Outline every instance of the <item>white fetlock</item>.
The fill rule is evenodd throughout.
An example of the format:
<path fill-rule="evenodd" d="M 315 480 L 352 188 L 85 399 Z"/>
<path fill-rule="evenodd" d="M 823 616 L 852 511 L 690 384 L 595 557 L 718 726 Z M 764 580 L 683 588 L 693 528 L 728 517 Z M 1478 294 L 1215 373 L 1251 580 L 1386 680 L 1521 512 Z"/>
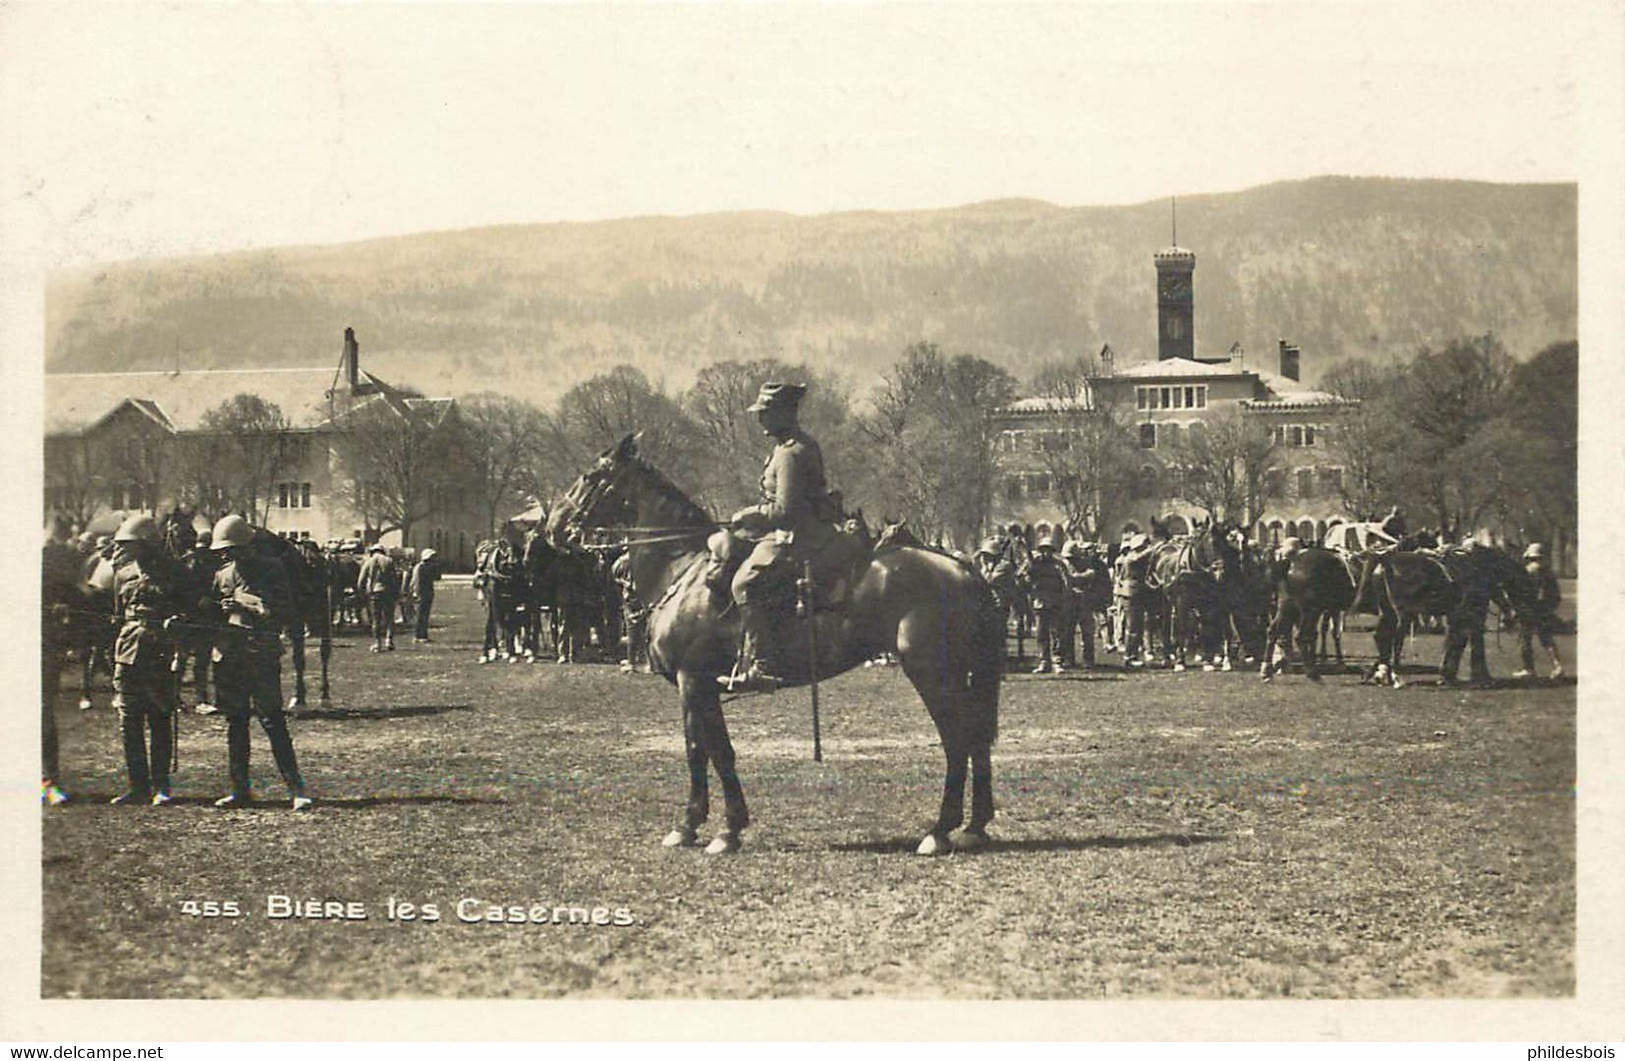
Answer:
<path fill-rule="evenodd" d="M 1211 673 L 1215 672 L 1217 668 L 1211 663 L 1203 664 L 1203 671 L 1206 673 Z"/>
<path fill-rule="evenodd" d="M 1186 665 L 1183 663 L 1175 663 L 1171 669 L 1175 672 L 1182 672 L 1186 669 Z"/>
<path fill-rule="evenodd" d="M 739 852 L 741 846 L 741 842 L 738 834 L 725 832 L 717 834 L 705 849 L 705 854 L 710 855 L 730 854 Z"/>
<path fill-rule="evenodd" d="M 696 846 L 698 841 L 697 829 L 689 828 L 672 829 L 661 841 L 663 847 L 671 848 L 682 847 L 686 848 Z"/>
<path fill-rule="evenodd" d="M 953 849 L 952 843 L 947 838 L 940 838 L 934 834 L 928 834 L 920 843 L 916 850 L 917 855 L 928 856 L 936 856 L 951 853 Z"/>
<path fill-rule="evenodd" d="M 305 701 L 297 695 L 290 697 L 288 708 L 291 712 L 305 706 Z"/>
<path fill-rule="evenodd" d="M 1222 663 L 1220 670 L 1223 672 L 1230 672 L 1234 669 L 1232 664 L 1228 659 Z"/>

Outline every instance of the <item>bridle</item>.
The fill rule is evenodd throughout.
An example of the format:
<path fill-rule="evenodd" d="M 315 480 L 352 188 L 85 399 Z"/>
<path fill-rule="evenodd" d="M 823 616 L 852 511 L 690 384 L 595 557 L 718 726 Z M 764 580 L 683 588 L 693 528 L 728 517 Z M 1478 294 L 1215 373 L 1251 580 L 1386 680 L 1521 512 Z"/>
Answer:
<path fill-rule="evenodd" d="M 656 526 L 622 526 L 596 523 L 595 518 L 599 506 L 620 487 L 632 465 L 632 460 L 616 461 L 602 456 L 595 466 L 581 477 L 561 502 L 570 513 L 560 527 L 572 544 L 589 551 L 609 551 L 634 546 L 689 540 L 710 535 L 720 524 Z"/>

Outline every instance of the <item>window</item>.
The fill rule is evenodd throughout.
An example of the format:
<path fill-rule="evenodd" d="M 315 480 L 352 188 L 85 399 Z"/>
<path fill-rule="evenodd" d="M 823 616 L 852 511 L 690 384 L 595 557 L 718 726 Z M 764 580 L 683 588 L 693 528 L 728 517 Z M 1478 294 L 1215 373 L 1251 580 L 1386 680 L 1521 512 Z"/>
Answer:
<path fill-rule="evenodd" d="M 1151 392 L 1149 388 L 1143 387 L 1136 387 L 1137 410 L 1145 410 L 1150 408 L 1150 404 Z"/>
<path fill-rule="evenodd" d="M 1136 388 L 1136 408 L 1142 411 L 1164 409 L 1199 409 L 1207 407 L 1207 385 L 1190 385 L 1165 387 L 1157 386 L 1142 386 Z"/>
<path fill-rule="evenodd" d="M 311 508 L 311 484 L 307 482 L 303 483 L 285 482 L 278 484 L 278 507 L 283 509 L 294 508 Z"/>
<path fill-rule="evenodd" d="M 1159 408 L 1167 409 L 1172 407 L 1172 388 L 1168 387 L 1161 387 L 1159 391 Z"/>
<path fill-rule="evenodd" d="M 1315 433 L 1316 429 L 1314 425 L 1305 425 L 1303 429 L 1303 445 L 1312 447 L 1315 443 Z"/>
<path fill-rule="evenodd" d="M 1288 429 L 1288 444 L 1295 447 L 1303 446 L 1304 433 L 1302 425 L 1291 425 Z"/>
<path fill-rule="evenodd" d="M 311 507 L 311 484 L 307 482 L 300 484 L 300 507 L 305 508 Z M 304 536 L 308 537 L 308 533 Z"/>
<path fill-rule="evenodd" d="M 1050 492 L 1050 477 L 1044 473 L 1039 473 L 1032 476 L 1032 492 L 1034 496 L 1041 497 L 1047 497 Z"/>
<path fill-rule="evenodd" d="M 1320 469 L 1319 473 L 1320 479 L 1320 489 L 1322 493 L 1333 496 L 1341 495 L 1343 488 L 1343 469 L 1337 467 Z"/>
<path fill-rule="evenodd" d="M 1019 476 L 1011 476 L 1006 479 L 1005 488 L 1005 496 L 1007 501 L 1014 502 L 1021 500 L 1022 496 L 1022 482 Z"/>
<path fill-rule="evenodd" d="M 1144 423 L 1139 426 L 1139 444 L 1142 449 L 1156 449 L 1157 436 L 1156 425 L 1152 423 Z"/>
<path fill-rule="evenodd" d="M 286 510 L 289 506 L 289 483 L 278 483 L 278 507 Z"/>
<path fill-rule="evenodd" d="M 1285 472 L 1279 469 L 1269 469 L 1265 475 L 1265 493 L 1268 498 L 1283 498 L 1285 493 Z"/>
<path fill-rule="evenodd" d="M 1314 470 L 1309 468 L 1298 469 L 1296 475 L 1297 491 L 1299 498 L 1311 498 L 1315 496 L 1314 483 Z"/>

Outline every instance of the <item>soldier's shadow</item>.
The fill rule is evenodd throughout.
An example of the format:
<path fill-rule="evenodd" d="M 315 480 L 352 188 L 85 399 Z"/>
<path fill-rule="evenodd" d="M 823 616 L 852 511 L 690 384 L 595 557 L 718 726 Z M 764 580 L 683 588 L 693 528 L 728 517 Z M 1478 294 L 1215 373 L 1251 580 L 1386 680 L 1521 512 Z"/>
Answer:
<path fill-rule="evenodd" d="M 473 710 L 472 705 L 466 704 L 449 705 L 401 705 L 373 708 L 303 708 L 297 716 L 301 724 L 313 722 L 407 718 L 429 716 L 452 712 Z"/>

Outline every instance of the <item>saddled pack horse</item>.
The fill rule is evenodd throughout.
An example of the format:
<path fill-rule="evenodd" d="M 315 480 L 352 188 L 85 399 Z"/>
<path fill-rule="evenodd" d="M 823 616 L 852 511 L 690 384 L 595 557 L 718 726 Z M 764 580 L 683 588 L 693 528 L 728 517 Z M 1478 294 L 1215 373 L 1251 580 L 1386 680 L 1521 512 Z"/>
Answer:
<path fill-rule="evenodd" d="M 887 652 L 895 655 L 935 722 L 947 762 L 940 811 L 917 851 L 933 855 L 951 849 L 950 833 L 964 822 L 964 792 L 968 764 L 972 790 L 970 822 L 958 844 L 965 849 L 982 845 L 994 811 L 990 749 L 995 739 L 1002 664 L 997 612 L 985 582 L 971 568 L 949 557 L 907 546 L 873 555 L 854 567 L 850 589 L 837 607 L 820 609 L 787 630 L 781 660 L 795 684 L 838 674 Z M 681 693 L 690 784 L 681 824 L 662 841 L 668 846 L 692 846 L 709 814 L 708 765 L 722 785 L 726 824 L 705 850 L 713 854 L 737 851 L 750 819 L 722 707 L 718 679 L 732 670 L 740 637 L 737 608 L 707 583 L 707 537 L 718 523 L 638 455 L 635 437 L 630 435 L 604 453 L 554 508 L 547 529 L 555 545 L 562 546 L 596 532 L 626 529 L 633 586 L 649 605 L 650 661 Z"/>
<path fill-rule="evenodd" d="M 1313 681 L 1320 681 L 1316 636 L 1324 617 L 1337 616 L 1352 607 L 1356 596 L 1356 587 L 1342 557 L 1330 549 L 1312 547 L 1300 550 L 1283 562 L 1278 580 L 1276 611 L 1269 624 L 1260 672 L 1263 680 L 1270 680 L 1276 671 L 1274 656 L 1276 645 L 1286 640 L 1295 627 L 1299 653 L 1306 677 Z"/>
<path fill-rule="evenodd" d="M 1487 665 L 1484 634 L 1489 605 L 1494 600 L 1521 612 L 1532 604 L 1535 589 L 1527 572 L 1512 556 L 1496 548 L 1477 545 L 1422 552 L 1394 550 L 1369 556 L 1356 595 L 1363 598 L 1369 586 L 1380 612 L 1375 636 L 1378 659 L 1365 680 L 1388 683 L 1401 688 L 1400 665 L 1406 633 L 1419 615 L 1444 615 L 1446 623 L 1445 648 L 1439 671 L 1442 685 L 1456 682 L 1463 653 L 1470 649 L 1470 678 L 1476 685 L 1492 682 Z"/>
<path fill-rule="evenodd" d="M 1175 671 L 1184 671 L 1189 647 L 1194 643 L 1204 660 L 1204 670 L 1231 669 L 1225 632 L 1229 619 L 1225 581 L 1239 573 L 1240 557 L 1221 527 L 1205 519 L 1196 523 L 1192 534 L 1172 537 L 1157 544 L 1148 569 L 1147 584 L 1162 598 L 1165 653 Z"/>

